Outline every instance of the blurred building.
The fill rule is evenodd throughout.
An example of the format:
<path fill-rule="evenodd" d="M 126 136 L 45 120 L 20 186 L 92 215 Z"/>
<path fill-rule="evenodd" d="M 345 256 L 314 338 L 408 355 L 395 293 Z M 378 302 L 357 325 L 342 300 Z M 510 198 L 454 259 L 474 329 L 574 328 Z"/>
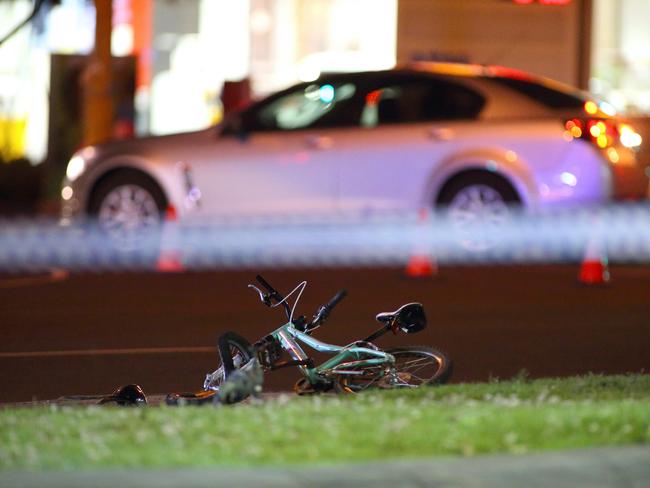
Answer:
<path fill-rule="evenodd" d="M 135 59 L 135 67 L 117 74 L 116 86 L 124 83 L 120 76 L 133 76 L 133 111 L 127 106 L 118 113 L 114 137 L 196 130 L 218 121 L 223 114 L 222 89 L 242 81 L 241 89 L 227 92 L 258 97 L 296 81 L 315 79 L 320 72 L 388 68 L 399 62 L 414 59 L 450 60 L 511 66 L 587 88 L 628 112 L 650 114 L 650 30 L 644 25 L 650 16 L 650 3 L 646 0 L 180 0 L 113 0 L 112 55 Z M 44 9 L 36 19 L 0 46 L 0 159 L 9 160 L 24 156 L 38 164 L 52 147 L 48 140 L 52 92 L 65 87 L 68 95 L 76 89 L 62 82 L 60 55 L 87 55 L 93 48 L 95 14 L 92 0 L 61 0 L 58 5 Z M 0 0 L 0 38 L 30 13 L 33 4 L 30 0 Z"/>

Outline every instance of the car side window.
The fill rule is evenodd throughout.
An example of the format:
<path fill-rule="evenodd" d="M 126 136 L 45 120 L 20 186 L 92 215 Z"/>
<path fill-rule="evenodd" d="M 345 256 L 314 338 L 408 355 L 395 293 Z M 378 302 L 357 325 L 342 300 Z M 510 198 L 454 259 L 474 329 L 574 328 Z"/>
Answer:
<path fill-rule="evenodd" d="M 301 86 L 262 104 L 247 115 L 247 128 L 253 131 L 287 131 L 323 127 L 341 127 L 358 126 L 362 104 L 358 101 L 356 85 L 352 82 L 328 83 L 315 83 Z"/>
<path fill-rule="evenodd" d="M 426 79 L 401 80 L 393 80 L 377 86 L 366 94 L 364 107 L 361 118 L 361 125 L 365 127 L 371 127 L 382 125 L 405 123 L 412 123 L 442 120 L 454 120 L 475 119 L 486 102 L 482 96 L 467 88 L 444 80 Z"/>

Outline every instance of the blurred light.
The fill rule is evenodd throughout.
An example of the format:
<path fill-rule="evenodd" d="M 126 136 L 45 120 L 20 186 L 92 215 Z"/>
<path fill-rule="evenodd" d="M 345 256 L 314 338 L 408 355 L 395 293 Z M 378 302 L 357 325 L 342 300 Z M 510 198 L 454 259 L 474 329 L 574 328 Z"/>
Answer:
<path fill-rule="evenodd" d="M 335 95 L 335 91 L 333 85 L 327 84 L 320 87 L 319 91 L 319 95 L 320 99 L 323 103 L 330 103 L 334 101 Z"/>
<path fill-rule="evenodd" d="M 600 134 L 597 138 L 596 140 L 597 144 L 600 148 L 606 148 L 609 142 L 607 135 L 603 134 Z"/>
<path fill-rule="evenodd" d="M 590 100 L 584 103 L 584 110 L 585 110 L 587 114 L 592 115 L 596 114 L 598 111 L 598 105 L 593 101 Z"/>
<path fill-rule="evenodd" d="M 379 101 L 382 95 L 383 90 L 379 89 L 381 90 L 375 90 L 371 92 L 366 95 L 366 104 L 369 105 L 376 105 Z"/>
<path fill-rule="evenodd" d="M 114 56 L 126 56 L 132 54 L 134 43 L 134 34 L 133 27 L 128 24 L 121 24 L 113 27 L 111 39 L 111 51 Z"/>
<path fill-rule="evenodd" d="M 304 94 L 307 99 L 314 101 L 318 100 L 320 97 L 319 89 L 317 85 L 310 85 L 304 90 Z"/>
<path fill-rule="evenodd" d="M 620 159 L 618 153 L 616 149 L 612 147 L 609 147 L 607 151 L 607 155 L 610 161 L 614 164 L 618 163 Z"/>
<path fill-rule="evenodd" d="M 488 67 L 476 64 L 467 64 L 448 62 L 414 61 L 411 64 L 419 69 L 426 70 L 442 74 L 445 74 L 461 76 L 481 76 L 487 72 L 498 76 L 498 73 L 494 72 L 496 67 L 497 71 L 499 67 L 492 66 Z"/>
<path fill-rule="evenodd" d="M 619 125 L 620 139 L 622 145 L 628 148 L 634 148 L 640 146 L 642 142 L 642 137 L 630 126 L 626 124 Z"/>
<path fill-rule="evenodd" d="M 250 19 L 250 26 L 252 33 L 258 35 L 262 35 L 267 33 L 272 29 L 273 20 L 269 12 L 262 8 L 256 8 L 251 12 Z"/>
<path fill-rule="evenodd" d="M 603 132 L 601 128 L 600 123 L 598 123 L 591 125 L 589 132 L 593 138 L 598 138 L 601 134 Z"/>
<path fill-rule="evenodd" d="M 565 184 L 572 187 L 576 186 L 577 182 L 577 177 L 573 174 L 569 172 L 562 172 L 560 176 L 561 181 Z"/>
<path fill-rule="evenodd" d="M 73 189 L 69 186 L 64 186 L 61 191 L 61 197 L 65 200 L 69 200 L 72 198 L 73 194 Z"/>
<path fill-rule="evenodd" d="M 618 126 L 610 119 L 590 119 L 585 121 L 576 118 L 565 121 L 565 126 L 564 139 L 568 141 L 572 138 L 582 138 L 588 140 L 601 149 L 605 149 L 615 143 L 619 137 L 622 126 Z M 633 142 L 631 137 L 627 142 Z M 629 130 L 636 134 L 630 127 Z"/>
<path fill-rule="evenodd" d="M 616 115 L 616 111 L 614 107 L 610 104 L 606 102 L 601 102 L 599 106 L 601 111 L 607 115 L 612 116 Z"/>
<path fill-rule="evenodd" d="M 575 138 L 580 138 L 582 135 L 582 122 L 578 119 L 568 120 L 565 124 L 565 128 L 570 136 L 570 137 Z"/>
<path fill-rule="evenodd" d="M 82 149 L 81 148 L 80 154 L 83 159 L 88 160 L 95 158 L 97 151 L 95 147 L 93 146 L 87 146 Z"/>
<path fill-rule="evenodd" d="M 70 160 L 67 166 L 66 171 L 66 175 L 69 180 L 73 181 L 81 175 L 85 169 L 85 162 L 84 158 L 78 155 L 74 155 Z"/>
<path fill-rule="evenodd" d="M 517 156 L 515 152 L 511 150 L 510 150 L 506 152 L 505 157 L 508 162 L 514 162 L 517 160 Z"/>
<path fill-rule="evenodd" d="M 314 81 L 320 77 L 321 72 L 316 66 L 308 65 L 303 65 L 299 70 L 298 76 L 301 81 L 305 82 L 309 82 Z"/>
<path fill-rule="evenodd" d="M 518 80 L 528 81 L 532 81 L 532 77 L 529 73 L 522 71 L 518 69 L 508 67 L 495 65 L 496 66 L 490 66 L 485 70 L 492 76 L 508 78 Z"/>

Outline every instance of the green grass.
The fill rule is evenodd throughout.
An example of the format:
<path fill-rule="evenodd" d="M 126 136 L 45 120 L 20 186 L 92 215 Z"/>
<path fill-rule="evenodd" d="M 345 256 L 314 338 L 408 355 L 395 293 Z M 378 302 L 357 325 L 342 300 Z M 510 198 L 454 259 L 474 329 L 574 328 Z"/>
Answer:
<path fill-rule="evenodd" d="M 528 381 L 524 378 L 512 381 L 454 385 L 406 391 L 383 391 L 356 396 L 282 397 L 256 405 L 240 405 L 232 407 L 138 408 L 97 407 L 25 407 L 0 410 L 0 469 L 68 469 L 112 467 L 244 466 L 259 465 L 319 464 L 449 455 L 469 456 L 484 453 L 512 453 L 612 445 L 650 444 L 650 375 L 604 376 L 589 375 L 584 377 Z"/>

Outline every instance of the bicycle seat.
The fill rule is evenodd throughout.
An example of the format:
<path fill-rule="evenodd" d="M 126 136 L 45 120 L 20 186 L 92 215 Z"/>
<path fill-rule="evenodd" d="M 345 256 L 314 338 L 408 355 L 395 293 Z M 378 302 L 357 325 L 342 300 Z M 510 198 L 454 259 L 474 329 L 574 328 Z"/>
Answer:
<path fill-rule="evenodd" d="M 413 302 L 402 306 L 394 312 L 387 312 L 376 314 L 376 320 L 382 323 L 390 324 L 394 331 L 399 329 L 406 333 L 414 333 L 423 330 L 426 326 L 426 317 L 422 304 Z"/>

